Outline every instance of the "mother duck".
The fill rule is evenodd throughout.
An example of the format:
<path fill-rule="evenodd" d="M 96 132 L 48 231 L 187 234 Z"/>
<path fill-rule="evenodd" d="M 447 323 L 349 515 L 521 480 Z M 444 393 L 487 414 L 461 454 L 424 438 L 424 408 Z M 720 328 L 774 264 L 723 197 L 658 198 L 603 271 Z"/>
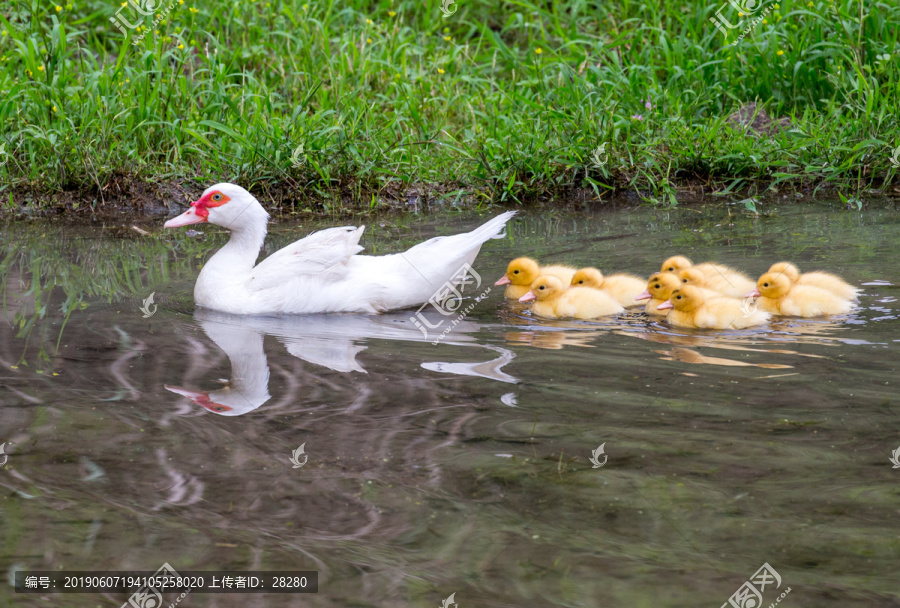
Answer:
<path fill-rule="evenodd" d="M 355 255 L 364 249 L 358 243 L 366 226 L 331 228 L 316 232 L 281 249 L 259 263 L 255 263 L 265 238 L 269 215 L 258 201 L 242 187 L 226 182 L 209 187 L 184 213 L 163 224 L 168 228 L 208 222 L 229 229 L 231 238 L 203 267 L 194 287 L 194 302 L 201 307 L 229 313 L 254 315 L 347 312 L 373 313 L 418 306 L 428 301 L 446 283 L 459 284 L 462 266 L 473 262 L 484 241 L 501 237 L 506 224 L 515 212 L 503 213 L 468 233 L 432 238 L 402 253 L 380 256 Z"/>

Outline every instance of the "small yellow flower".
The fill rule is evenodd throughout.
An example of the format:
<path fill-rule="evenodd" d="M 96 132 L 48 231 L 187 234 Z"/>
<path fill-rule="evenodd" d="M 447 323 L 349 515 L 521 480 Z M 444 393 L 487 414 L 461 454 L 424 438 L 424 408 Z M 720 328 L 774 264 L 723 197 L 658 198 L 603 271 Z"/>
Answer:
<path fill-rule="evenodd" d="M 156 35 L 160 35 L 158 34 L 160 33 L 158 29 L 156 30 L 154 30 L 154 34 Z"/>
<path fill-rule="evenodd" d="M 185 4 L 184 3 L 184 0 L 178 0 L 178 4 L 181 5 Z"/>
<path fill-rule="evenodd" d="M 43 72 L 45 69 L 43 65 L 41 65 L 37 67 L 37 69 L 38 71 Z"/>
<path fill-rule="evenodd" d="M 57 112 L 57 108 L 54 104 L 52 107 L 52 110 L 54 113 Z"/>
<path fill-rule="evenodd" d="M 195 45 L 197 44 L 195 39 L 191 39 L 190 42 L 191 45 Z"/>
<path fill-rule="evenodd" d="M 763 19 L 762 22 L 764 24 L 768 24 L 768 23 L 767 19 Z"/>
<path fill-rule="evenodd" d="M 7 30 L 2 30 L 2 32 L 0 32 L 0 35 L 5 36 L 9 35 Z"/>
<path fill-rule="evenodd" d="M 308 4 L 303 4 L 302 7 L 303 11 L 308 10 Z"/>
<path fill-rule="evenodd" d="M 57 5 L 55 5 L 54 9 L 55 7 L 56 12 L 61 12 L 63 10 L 61 6 Z"/>
<path fill-rule="evenodd" d="M 366 42 L 369 44 L 373 43 L 371 38 L 367 38 Z"/>
<path fill-rule="evenodd" d="M 195 14 L 199 12 L 199 9 L 193 8 L 195 7 L 190 7 L 189 10 L 191 13 Z"/>
<path fill-rule="evenodd" d="M 536 54 L 542 54 L 543 52 L 544 51 L 540 48 L 536 48 L 535 51 Z"/>
<path fill-rule="evenodd" d="M 785 53 L 784 52 L 783 50 L 779 50 L 778 52 L 777 50 L 777 55 L 780 56 L 781 56 Z"/>
<path fill-rule="evenodd" d="M 811 1 L 810 0 L 807 4 L 807 7 L 812 8 L 814 5 L 815 4 Z"/>
<path fill-rule="evenodd" d="M 130 79 L 126 78 L 125 82 L 128 83 L 130 83 Z"/>
<path fill-rule="evenodd" d="M 53 372 L 52 375 L 55 376 L 59 376 L 59 374 L 55 372 Z"/>
<path fill-rule="evenodd" d="M 402 77 L 399 73 L 397 75 L 396 73 L 394 77 L 396 80 L 400 80 Z"/>
<path fill-rule="evenodd" d="M 743 13 L 739 11 L 738 13 L 739 17 L 744 17 L 744 13 Z"/>
<path fill-rule="evenodd" d="M 445 72 L 445 70 L 440 68 L 438 70 L 439 75 L 440 74 L 444 74 Z"/>
<path fill-rule="evenodd" d="M 453 39 L 449 36 L 444 36 L 444 40 L 448 42 L 449 42 Z"/>
<path fill-rule="evenodd" d="M 366 22 L 368 25 L 372 25 L 373 23 L 371 19 L 366 19 Z"/>
<path fill-rule="evenodd" d="M 776 3 L 774 6 L 775 11 L 776 10 L 780 9 L 780 5 Z"/>
<path fill-rule="evenodd" d="M 185 47 L 183 43 L 181 44 L 179 44 L 177 48 L 180 50 L 183 50 Z"/>
<path fill-rule="evenodd" d="M 126 2 L 128 1 L 121 3 L 121 7 L 126 7 L 128 3 Z"/>
<path fill-rule="evenodd" d="M 391 17 L 395 17 L 397 13 L 394 11 L 389 11 L 388 15 Z"/>

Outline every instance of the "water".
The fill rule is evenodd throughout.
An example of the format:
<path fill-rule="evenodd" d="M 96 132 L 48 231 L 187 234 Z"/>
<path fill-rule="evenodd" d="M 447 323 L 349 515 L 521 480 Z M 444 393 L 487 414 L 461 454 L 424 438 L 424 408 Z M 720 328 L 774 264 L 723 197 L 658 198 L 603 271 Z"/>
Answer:
<path fill-rule="evenodd" d="M 758 216 L 727 206 L 661 211 L 637 207 L 593 213 L 527 211 L 501 240 L 488 243 L 474 266 L 489 287 L 515 255 L 650 274 L 669 253 L 732 264 L 755 276 L 783 258 L 805 269 L 828 269 L 865 288 L 858 310 L 842 318 L 782 321 L 753 331 L 678 331 L 635 312 L 598 322 L 541 321 L 492 292 L 439 342 L 420 334 L 406 312 L 379 316 L 346 315 L 247 320 L 193 310 L 191 289 L 200 265 L 224 240 L 215 227 L 193 237 L 176 230 L 149 239 L 136 233 L 35 224 L 7 226 L 0 232 L 5 323 L 0 324 L 0 437 L 9 460 L 0 474 L 0 551 L 4 570 L 155 570 L 167 562 L 177 570 L 318 570 L 318 595 L 188 595 L 179 606 L 439 606 L 452 592 L 458 606 L 719 607 L 767 562 L 782 579 L 764 590 L 765 607 L 790 588 L 781 606 L 900 606 L 900 473 L 889 460 L 900 444 L 896 390 L 898 210 L 891 204 L 873 202 L 863 214 L 824 204 L 783 206 Z M 485 216 L 402 216 L 372 221 L 363 242 L 369 252 L 384 253 L 477 225 Z M 121 606 L 127 594 L 18 596 L 4 585 L 0 605 Z M 284 220 L 268 239 L 274 250 L 317 226 Z M 139 308 L 151 292 L 158 309 L 147 319 Z"/>

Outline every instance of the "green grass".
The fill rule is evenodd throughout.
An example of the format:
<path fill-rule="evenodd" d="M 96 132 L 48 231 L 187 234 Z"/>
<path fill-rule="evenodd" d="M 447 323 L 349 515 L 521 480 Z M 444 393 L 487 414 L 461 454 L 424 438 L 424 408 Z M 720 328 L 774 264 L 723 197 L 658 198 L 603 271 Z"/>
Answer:
<path fill-rule="evenodd" d="M 228 180 L 297 205 L 373 205 L 416 188 L 478 203 L 513 202 L 589 189 L 600 195 L 619 189 L 637 189 L 649 200 L 676 205 L 677 186 L 702 184 L 722 193 L 830 185 L 854 197 L 872 188 L 892 189 L 897 175 L 890 156 L 900 143 L 900 5 L 892 1 L 782 1 L 736 48 L 708 20 L 722 4 L 666 0 L 607 2 L 580 1 L 487 3 L 459 0 L 455 14 L 443 19 L 439 3 L 287 0 L 177 3 L 160 25 L 126 37 L 110 22 L 119 0 L 13 0 L 0 9 L 0 204 L 9 205 L 41 194 L 75 190 L 89 199 L 127 181 L 207 184 Z M 725 118 L 743 104 L 759 100 L 772 117 L 791 116 L 792 129 L 770 137 L 757 137 L 729 125 Z M 604 165 L 592 165 L 591 152 L 606 142 Z M 732 24 L 738 21 L 735 9 L 721 11 Z M 129 6 L 120 13 L 133 23 L 136 12 Z"/>

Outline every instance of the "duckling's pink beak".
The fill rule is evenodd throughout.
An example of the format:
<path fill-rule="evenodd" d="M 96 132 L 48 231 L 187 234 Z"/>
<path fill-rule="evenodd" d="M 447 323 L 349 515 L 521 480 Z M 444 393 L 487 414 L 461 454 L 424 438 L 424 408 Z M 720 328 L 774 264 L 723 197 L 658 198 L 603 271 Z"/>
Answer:
<path fill-rule="evenodd" d="M 529 291 L 518 300 L 520 302 L 525 302 L 532 301 L 537 299 L 535 294 L 531 291 Z"/>
<path fill-rule="evenodd" d="M 666 300 L 666 301 L 659 305 L 658 304 L 657 310 L 673 309 L 673 304 L 670 300 Z"/>
<path fill-rule="evenodd" d="M 752 290 L 746 294 L 745 298 L 750 298 L 761 297 L 761 293 L 756 289 Z"/>
<path fill-rule="evenodd" d="M 635 298 L 636 301 L 651 299 L 652 296 L 648 290 L 645 290 L 645 291 L 637 295 Z"/>
<path fill-rule="evenodd" d="M 511 281 L 507 275 L 505 275 L 502 277 L 493 284 L 496 286 L 507 285 L 511 283 Z"/>

